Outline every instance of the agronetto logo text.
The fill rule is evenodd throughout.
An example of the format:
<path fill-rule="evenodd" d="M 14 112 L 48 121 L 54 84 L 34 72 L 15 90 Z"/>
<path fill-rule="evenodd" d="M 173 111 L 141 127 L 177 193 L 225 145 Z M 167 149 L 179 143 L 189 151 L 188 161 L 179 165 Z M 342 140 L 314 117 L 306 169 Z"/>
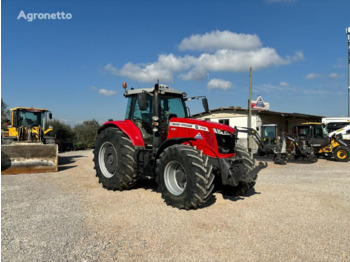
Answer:
<path fill-rule="evenodd" d="M 27 20 L 27 22 L 31 22 L 35 20 L 68 20 L 72 19 L 72 14 L 70 13 L 61 12 L 49 13 L 27 13 L 27 14 L 22 10 L 21 10 L 17 18 L 17 20 L 21 20 L 22 19 Z"/>

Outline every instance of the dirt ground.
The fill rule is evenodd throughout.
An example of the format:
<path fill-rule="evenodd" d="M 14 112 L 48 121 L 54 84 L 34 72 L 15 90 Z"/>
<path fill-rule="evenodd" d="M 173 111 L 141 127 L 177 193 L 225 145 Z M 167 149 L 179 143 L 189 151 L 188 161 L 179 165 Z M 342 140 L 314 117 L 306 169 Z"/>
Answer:
<path fill-rule="evenodd" d="M 59 154 L 59 172 L 42 174 L 7 175 L 1 177 L 1 249 L 2 261 L 350 261 L 350 163 L 340 163 L 322 159 L 314 164 L 303 162 L 289 163 L 285 166 L 274 165 L 270 161 L 268 167 L 260 172 L 255 188 L 246 197 L 235 197 L 216 192 L 207 205 L 201 209 L 188 211 L 175 209 L 164 203 L 154 181 L 145 181 L 133 189 L 121 192 L 105 190 L 98 182 L 93 168 L 92 151 L 77 151 Z"/>

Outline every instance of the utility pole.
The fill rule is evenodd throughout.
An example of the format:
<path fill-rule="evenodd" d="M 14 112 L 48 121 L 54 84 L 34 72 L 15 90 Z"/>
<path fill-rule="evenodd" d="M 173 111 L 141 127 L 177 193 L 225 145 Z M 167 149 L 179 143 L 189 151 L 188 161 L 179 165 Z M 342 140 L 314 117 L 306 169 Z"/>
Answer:
<path fill-rule="evenodd" d="M 250 128 L 252 127 L 251 118 L 252 110 L 251 106 L 252 96 L 252 67 L 250 67 L 249 82 L 249 92 L 248 109 L 248 128 Z M 252 154 L 252 136 L 250 135 L 248 135 L 248 150 L 250 154 L 251 156 Z"/>
<path fill-rule="evenodd" d="M 348 117 L 350 117 L 350 27 L 349 27 L 347 28 L 346 29 L 346 33 L 348 37 Z"/>

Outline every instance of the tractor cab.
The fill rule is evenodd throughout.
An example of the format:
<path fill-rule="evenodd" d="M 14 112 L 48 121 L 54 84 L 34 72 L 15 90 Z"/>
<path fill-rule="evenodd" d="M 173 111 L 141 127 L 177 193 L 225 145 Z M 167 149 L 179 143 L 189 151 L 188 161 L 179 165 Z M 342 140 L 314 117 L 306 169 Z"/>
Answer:
<path fill-rule="evenodd" d="M 149 88 L 140 90 L 133 90 L 125 91 L 124 95 L 128 98 L 127 108 L 125 118 L 133 121 L 140 130 L 142 134 L 145 144 L 151 146 L 153 143 L 153 132 L 159 130 L 161 141 L 165 140 L 167 135 L 168 127 L 170 119 L 174 117 L 187 118 L 188 116 L 184 100 L 185 93 L 180 92 L 160 84 L 159 89 L 160 95 L 158 95 L 159 103 L 159 108 L 156 108 L 157 102 L 154 101 L 154 88 Z"/>

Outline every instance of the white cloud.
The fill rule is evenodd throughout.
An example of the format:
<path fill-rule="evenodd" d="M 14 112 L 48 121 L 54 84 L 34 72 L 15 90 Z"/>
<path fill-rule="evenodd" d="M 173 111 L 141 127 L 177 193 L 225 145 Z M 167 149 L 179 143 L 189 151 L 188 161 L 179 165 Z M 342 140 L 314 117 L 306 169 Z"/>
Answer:
<path fill-rule="evenodd" d="M 262 93 L 272 93 L 276 92 L 280 93 L 281 91 L 286 92 L 292 93 L 296 91 L 296 89 L 292 87 L 290 87 L 288 83 L 284 82 L 281 82 L 279 85 L 267 84 L 254 85 L 253 88 L 253 92 Z"/>
<path fill-rule="evenodd" d="M 179 47 L 181 50 L 207 50 L 207 52 L 201 53 L 198 57 L 189 55 L 181 56 L 176 56 L 173 54 L 163 54 L 159 55 L 157 61 L 151 63 L 141 64 L 127 63 L 119 70 L 111 64 L 107 64 L 103 69 L 112 74 L 124 76 L 139 82 L 144 82 L 153 83 L 158 80 L 169 83 L 173 81 L 175 73 L 179 73 L 179 77 L 184 80 L 203 80 L 210 71 L 221 72 L 229 71 L 236 72 L 248 71 L 251 66 L 255 70 L 267 68 L 273 66 L 287 65 L 298 61 L 303 60 L 303 52 L 296 52 L 294 56 L 288 56 L 285 58 L 280 57 L 274 48 L 266 47 L 261 47 L 261 42 L 257 35 L 239 34 L 227 31 L 214 31 L 202 35 L 192 35 L 191 37 L 183 39 Z"/>
<path fill-rule="evenodd" d="M 180 44 L 179 47 L 180 50 L 188 50 L 207 51 L 211 51 L 219 49 L 244 50 L 249 50 L 259 48 L 262 44 L 258 36 L 257 35 L 243 34 L 238 34 L 233 32 L 227 31 L 221 31 L 217 30 L 209 33 L 205 33 L 204 35 L 196 34 L 188 38 L 184 38 Z"/>
<path fill-rule="evenodd" d="M 344 75 L 345 74 L 340 74 L 332 72 L 332 73 L 329 74 L 329 77 L 333 79 L 338 79 L 343 77 Z"/>
<path fill-rule="evenodd" d="M 118 71 L 115 67 L 114 68 L 112 64 L 108 64 L 104 67 L 105 71 L 112 73 L 110 74 L 118 75 Z"/>
<path fill-rule="evenodd" d="M 140 82 L 155 83 L 158 79 L 164 82 L 173 82 L 173 73 L 180 71 L 185 70 L 190 67 L 191 61 L 190 63 L 191 57 L 177 57 L 172 54 L 167 55 L 163 54 L 159 56 L 157 61 L 153 63 L 143 64 L 139 64 L 127 63 L 119 70 L 111 65 L 107 68 L 105 66 L 105 70 L 111 72 L 118 72 L 119 75 L 124 76 L 136 81 Z"/>
<path fill-rule="evenodd" d="M 109 96 L 116 95 L 117 93 L 116 91 L 104 89 L 100 89 L 99 88 L 98 93 L 105 96 Z"/>
<path fill-rule="evenodd" d="M 227 90 L 232 88 L 232 83 L 229 81 L 218 79 L 212 79 L 208 82 L 207 87 L 209 90 L 214 89 L 216 89 Z"/>
<path fill-rule="evenodd" d="M 313 79 L 318 78 L 322 75 L 315 73 L 309 73 L 306 77 L 306 79 Z"/>
<path fill-rule="evenodd" d="M 97 91 L 99 95 L 100 94 L 105 96 L 109 96 L 116 95 L 117 93 L 116 91 L 104 89 L 99 89 L 95 86 L 91 86 L 90 89 L 94 91 Z"/>
<path fill-rule="evenodd" d="M 192 59 L 193 65 L 192 69 L 188 72 L 180 75 L 181 78 L 185 80 L 201 80 L 205 78 L 208 72 L 212 71 L 221 72 L 227 71 L 238 72 L 248 71 L 251 66 L 254 70 L 258 70 L 274 66 L 286 65 L 299 60 L 302 58 L 299 52 L 294 57 L 281 58 L 273 48 L 259 48 L 261 49 L 246 51 L 238 51 L 225 49 L 217 50 L 214 54 L 206 53 L 201 54 L 198 58 Z"/>

